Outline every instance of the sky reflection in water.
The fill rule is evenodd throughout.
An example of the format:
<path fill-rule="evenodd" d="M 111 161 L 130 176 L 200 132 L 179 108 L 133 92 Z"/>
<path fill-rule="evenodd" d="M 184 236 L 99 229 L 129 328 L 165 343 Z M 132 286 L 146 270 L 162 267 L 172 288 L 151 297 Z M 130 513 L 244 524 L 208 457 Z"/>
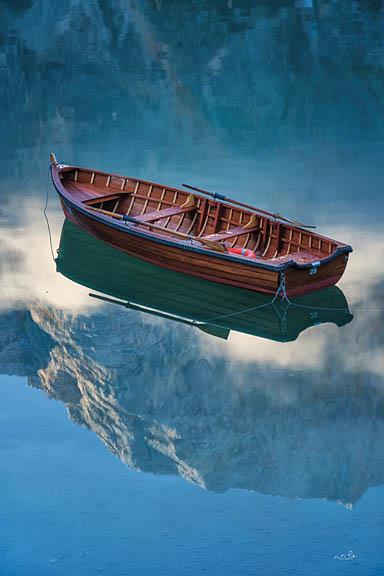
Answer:
<path fill-rule="evenodd" d="M 383 439 L 383 270 L 378 257 L 383 249 L 383 55 L 384 15 L 381 2 L 200 2 L 147 2 L 3 2 L 0 6 L 0 102 L 2 109 L 0 144 L 0 317 L 0 424 L 2 430 L 0 476 L 0 572 L 8 575 L 124 573 L 296 574 L 376 574 L 382 564 Z M 48 153 L 53 148 L 60 160 L 126 173 L 178 186 L 185 180 L 318 225 L 321 231 L 355 246 L 345 275 L 340 284 L 354 318 L 340 328 L 333 324 L 307 326 L 294 342 L 281 343 L 231 329 L 227 340 L 186 325 L 89 299 L 90 284 L 80 285 L 55 272 L 42 213 L 46 192 Z M 49 212 L 54 248 L 58 248 L 63 221 L 56 198 L 51 190 Z M 351 549 L 356 557 L 343 563 Z"/>

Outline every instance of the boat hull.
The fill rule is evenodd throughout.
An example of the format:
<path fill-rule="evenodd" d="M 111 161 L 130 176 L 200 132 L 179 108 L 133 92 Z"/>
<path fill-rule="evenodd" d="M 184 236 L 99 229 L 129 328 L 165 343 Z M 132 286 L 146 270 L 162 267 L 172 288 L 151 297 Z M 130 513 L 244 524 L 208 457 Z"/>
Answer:
<path fill-rule="evenodd" d="M 161 267 L 218 283 L 267 294 L 276 294 L 281 281 L 281 272 L 250 266 L 244 263 L 221 259 L 211 256 L 209 252 L 205 253 L 190 251 L 165 243 L 160 243 L 144 236 L 137 236 L 131 233 L 128 227 L 120 230 L 116 227 L 112 227 L 108 222 L 87 215 L 64 197 L 60 195 L 63 210 L 67 218 L 75 224 L 100 239 L 130 255 Z M 293 296 L 307 294 L 313 291 L 328 287 L 336 284 L 344 273 L 348 259 L 348 254 L 342 254 L 315 270 L 290 268 L 284 272 L 285 276 L 285 287 L 287 296 Z"/>
<path fill-rule="evenodd" d="M 63 225 L 56 263 L 58 272 L 73 281 L 99 293 L 92 296 L 135 310 L 193 326 L 216 337 L 227 339 L 232 330 L 280 342 L 294 341 L 308 327 L 328 322 L 343 326 L 352 320 L 344 294 L 336 286 L 312 294 L 291 299 L 291 306 L 284 302 L 271 303 L 271 296 L 227 286 L 171 271 L 130 256 L 90 234 L 67 220 Z"/>

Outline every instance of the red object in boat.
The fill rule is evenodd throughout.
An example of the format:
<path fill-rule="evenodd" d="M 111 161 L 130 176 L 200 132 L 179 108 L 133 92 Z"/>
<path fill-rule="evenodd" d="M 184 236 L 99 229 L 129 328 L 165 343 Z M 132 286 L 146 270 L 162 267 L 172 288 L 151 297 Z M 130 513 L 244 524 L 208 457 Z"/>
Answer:
<path fill-rule="evenodd" d="M 252 259 L 256 258 L 256 256 L 255 252 L 250 249 L 244 248 L 227 248 L 227 251 L 230 253 L 239 255 L 248 258 L 252 258 Z"/>

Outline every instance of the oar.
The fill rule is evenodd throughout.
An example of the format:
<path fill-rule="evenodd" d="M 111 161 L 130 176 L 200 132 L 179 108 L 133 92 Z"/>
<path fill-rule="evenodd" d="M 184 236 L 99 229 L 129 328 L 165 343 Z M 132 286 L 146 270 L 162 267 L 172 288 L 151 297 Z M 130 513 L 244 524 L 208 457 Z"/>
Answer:
<path fill-rule="evenodd" d="M 230 332 L 230 330 L 222 327 L 205 323 L 201 321 L 191 320 L 177 315 L 171 314 L 127 301 L 127 302 L 92 293 L 88 293 L 90 297 L 110 303 L 115 304 L 134 310 L 150 314 L 164 319 L 171 320 L 187 325 L 196 327 L 200 330 L 214 336 L 227 340 Z"/>
<path fill-rule="evenodd" d="M 139 225 L 143 225 L 153 229 L 162 231 L 179 237 L 184 239 L 197 241 L 205 245 L 211 249 L 222 252 L 226 252 L 227 250 L 225 245 L 221 243 L 214 241 L 189 235 L 175 230 L 165 228 L 162 226 L 149 222 L 141 221 L 141 220 L 127 215 L 123 215 L 102 209 L 87 205 L 87 208 L 102 214 L 106 215 L 115 219 L 121 220 Z"/>
<path fill-rule="evenodd" d="M 182 184 L 183 187 L 202 193 L 206 195 L 210 196 L 215 199 L 225 201 L 245 208 L 250 209 L 255 212 L 265 215 L 270 216 L 276 219 L 290 223 L 303 228 L 316 228 L 316 226 L 303 224 L 297 221 L 286 218 L 277 213 L 272 213 L 255 207 L 249 204 L 238 201 L 217 193 L 213 193 L 203 189 L 193 186 L 186 184 Z"/>
<path fill-rule="evenodd" d="M 175 320 L 181 323 L 189 325 L 199 325 L 204 323 L 191 320 L 176 315 L 170 314 L 151 308 L 128 301 L 124 301 L 111 298 L 93 293 L 89 293 L 90 297 L 104 301 L 110 303 L 115 304 L 134 310 L 152 314 L 152 315 L 166 319 Z"/>

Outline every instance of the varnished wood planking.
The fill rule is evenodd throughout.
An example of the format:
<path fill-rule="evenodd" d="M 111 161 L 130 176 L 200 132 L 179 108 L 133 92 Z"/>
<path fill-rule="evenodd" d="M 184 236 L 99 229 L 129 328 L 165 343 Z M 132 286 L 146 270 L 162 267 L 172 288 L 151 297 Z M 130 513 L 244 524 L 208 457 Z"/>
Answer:
<path fill-rule="evenodd" d="M 155 222 L 164 227 L 164 231 L 154 230 L 153 240 L 137 237 L 109 226 L 108 220 L 96 222 L 83 215 L 77 215 L 78 223 L 95 235 L 137 257 L 168 268 L 221 282 L 256 290 L 274 293 L 278 286 L 279 271 L 267 270 L 249 265 L 249 260 L 244 258 L 244 264 L 234 261 L 217 259 L 208 249 L 207 254 L 186 250 L 184 242 L 177 247 L 165 245 L 154 241 L 159 234 L 175 241 L 172 230 L 190 234 L 196 237 L 219 233 L 228 229 L 241 228 L 249 221 L 253 213 L 261 230 L 249 231 L 226 242 L 227 247 L 254 249 L 257 256 L 266 260 L 269 265 L 278 265 L 288 260 L 297 259 L 298 263 L 320 260 L 328 256 L 342 244 L 312 232 L 258 213 L 248 209 L 239 208 L 225 202 L 218 202 L 198 194 L 194 195 L 197 207 L 194 213 L 174 214 L 169 208 L 181 206 L 191 193 L 147 181 L 75 167 L 60 168 L 57 172 L 54 166 L 52 171 L 56 186 L 60 192 L 76 203 L 92 202 L 95 207 L 99 207 L 112 213 L 147 217 L 151 221 L 157 210 L 165 210 L 168 215 Z M 309 270 L 292 267 L 286 270 L 287 293 L 301 293 L 333 283 L 341 277 L 346 265 L 344 254 L 332 262 L 321 265 L 316 274 L 309 274 Z M 151 229 L 140 225 L 144 232 L 149 233 Z"/>

